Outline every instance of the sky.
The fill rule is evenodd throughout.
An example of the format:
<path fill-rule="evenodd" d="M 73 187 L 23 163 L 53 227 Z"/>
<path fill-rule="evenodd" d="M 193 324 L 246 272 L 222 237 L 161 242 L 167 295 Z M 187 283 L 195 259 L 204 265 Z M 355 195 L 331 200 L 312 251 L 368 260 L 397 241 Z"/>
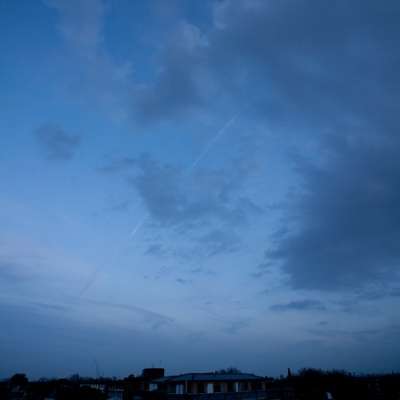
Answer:
<path fill-rule="evenodd" d="M 164 368 L 166 374 L 213 371 L 230 366 L 259 375 L 276 377 L 301 368 L 342 369 L 356 374 L 400 372 L 400 127 L 398 108 L 400 101 L 400 3 L 396 1 L 244 0 L 0 0 L 0 379 L 24 372 L 31 381 L 43 377 L 93 376 L 114 376 L 122 378 L 152 366 Z"/>

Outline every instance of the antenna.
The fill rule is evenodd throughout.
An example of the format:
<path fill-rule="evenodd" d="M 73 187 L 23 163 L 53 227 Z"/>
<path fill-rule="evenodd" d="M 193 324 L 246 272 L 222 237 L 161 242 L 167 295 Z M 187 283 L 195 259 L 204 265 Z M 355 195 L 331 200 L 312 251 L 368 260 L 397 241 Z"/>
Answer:
<path fill-rule="evenodd" d="M 94 357 L 94 361 L 96 366 L 96 379 L 100 378 L 99 377 L 99 369 L 98 364 L 95 358 Z"/>

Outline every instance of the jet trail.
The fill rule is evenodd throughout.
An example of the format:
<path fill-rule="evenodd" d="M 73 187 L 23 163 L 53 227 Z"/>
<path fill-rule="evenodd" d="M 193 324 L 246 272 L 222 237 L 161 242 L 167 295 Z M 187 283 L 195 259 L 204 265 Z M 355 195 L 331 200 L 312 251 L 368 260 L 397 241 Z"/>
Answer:
<path fill-rule="evenodd" d="M 75 299 L 80 299 L 92 286 L 96 281 L 103 270 L 118 254 L 120 250 L 123 246 L 125 241 L 126 241 L 135 235 L 140 229 L 148 216 L 147 212 L 142 217 L 132 231 L 126 238 L 122 240 L 117 248 L 113 252 L 93 274 L 76 296 Z M 195 167 L 206 154 L 214 145 L 216 142 L 222 135 L 235 121 L 236 117 L 232 117 L 223 128 L 221 128 L 202 152 L 190 166 L 187 170 L 187 174 Z"/>
<path fill-rule="evenodd" d="M 123 246 L 125 241 L 126 241 L 135 235 L 139 230 L 143 224 L 148 215 L 146 212 L 142 217 L 129 235 L 125 239 L 121 241 L 119 245 L 107 259 L 92 275 L 88 281 L 85 285 L 76 296 L 79 300 L 90 288 L 95 282 L 98 278 L 102 270 L 116 257 Z"/>
<path fill-rule="evenodd" d="M 140 220 L 136 226 L 128 236 L 127 239 L 128 239 L 136 234 L 139 230 L 145 221 L 148 215 L 147 213 L 143 215 L 143 216 Z"/>
<path fill-rule="evenodd" d="M 228 122 L 214 137 L 210 142 L 204 149 L 200 155 L 197 158 L 190 166 L 186 172 L 190 172 L 205 155 L 220 137 L 235 121 L 236 117 L 232 117 Z"/>

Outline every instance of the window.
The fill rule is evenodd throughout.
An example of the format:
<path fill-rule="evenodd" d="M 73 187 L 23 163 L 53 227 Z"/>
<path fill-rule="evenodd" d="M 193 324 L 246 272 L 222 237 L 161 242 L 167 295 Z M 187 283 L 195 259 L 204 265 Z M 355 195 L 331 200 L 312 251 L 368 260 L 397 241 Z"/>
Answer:
<path fill-rule="evenodd" d="M 221 385 L 218 383 L 214 383 L 213 388 L 214 393 L 219 392 L 221 392 Z"/>
<path fill-rule="evenodd" d="M 176 389 L 175 393 L 178 394 L 183 394 L 184 392 L 184 385 L 182 384 L 178 384 L 176 385 Z"/>
<path fill-rule="evenodd" d="M 197 383 L 197 393 L 205 393 L 205 390 L 204 383 Z"/>
<path fill-rule="evenodd" d="M 228 392 L 233 392 L 234 390 L 234 382 L 228 382 L 227 384 L 227 388 Z"/>
<path fill-rule="evenodd" d="M 172 384 L 168 385 L 168 393 L 176 393 L 176 385 Z"/>

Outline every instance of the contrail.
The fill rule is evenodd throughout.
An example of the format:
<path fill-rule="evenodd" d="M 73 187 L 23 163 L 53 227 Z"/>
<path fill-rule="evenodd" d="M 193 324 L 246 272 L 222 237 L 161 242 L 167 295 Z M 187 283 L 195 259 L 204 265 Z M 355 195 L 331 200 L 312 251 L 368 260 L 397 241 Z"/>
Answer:
<path fill-rule="evenodd" d="M 80 299 L 92 286 L 96 281 L 105 267 L 117 256 L 123 246 L 125 241 L 129 239 L 137 233 L 143 224 L 148 215 L 146 212 L 142 217 L 129 235 L 124 239 L 120 243 L 111 254 L 94 272 L 79 292 L 75 296 L 73 299 L 76 300 Z M 65 309 L 61 314 L 59 318 L 63 318 L 63 317 L 67 311 Z"/>
<path fill-rule="evenodd" d="M 126 239 L 128 239 L 135 235 L 139 230 L 145 221 L 148 215 L 147 213 L 145 214 L 144 214 L 130 234 L 128 236 Z"/>
<path fill-rule="evenodd" d="M 197 158 L 190 166 L 186 172 L 190 172 L 205 155 L 220 137 L 231 125 L 235 122 L 236 116 L 231 118 L 228 122 L 214 137 L 211 141 L 204 149 L 200 155 Z"/>
<path fill-rule="evenodd" d="M 141 217 L 141 218 L 130 234 L 124 239 L 120 243 L 110 256 L 108 257 L 92 275 L 81 290 L 77 294 L 75 298 L 80 299 L 90 288 L 96 281 L 104 268 L 117 256 L 125 241 L 129 239 L 135 235 L 140 229 L 143 225 L 145 221 L 148 216 L 148 212 Z M 187 174 L 195 167 L 206 154 L 215 143 L 230 126 L 235 122 L 236 116 L 230 119 L 224 127 L 220 129 L 210 142 L 204 149 L 200 155 L 196 159 L 189 167 L 187 170 Z"/>
<path fill-rule="evenodd" d="M 88 281 L 85 285 L 76 296 L 76 298 L 81 298 L 90 288 L 95 282 L 98 278 L 101 272 L 118 254 L 120 250 L 123 246 L 124 242 L 134 236 L 139 230 L 143 224 L 148 215 L 146 212 L 142 217 L 129 235 L 125 239 L 121 241 L 119 245 L 100 267 L 94 272 Z"/>
<path fill-rule="evenodd" d="M 89 289 L 95 282 L 97 279 L 101 272 L 105 267 L 117 254 L 120 248 L 120 245 L 106 260 L 103 264 L 101 264 L 99 268 L 95 271 L 82 289 L 77 293 L 76 298 L 76 299 L 80 299 Z"/>

